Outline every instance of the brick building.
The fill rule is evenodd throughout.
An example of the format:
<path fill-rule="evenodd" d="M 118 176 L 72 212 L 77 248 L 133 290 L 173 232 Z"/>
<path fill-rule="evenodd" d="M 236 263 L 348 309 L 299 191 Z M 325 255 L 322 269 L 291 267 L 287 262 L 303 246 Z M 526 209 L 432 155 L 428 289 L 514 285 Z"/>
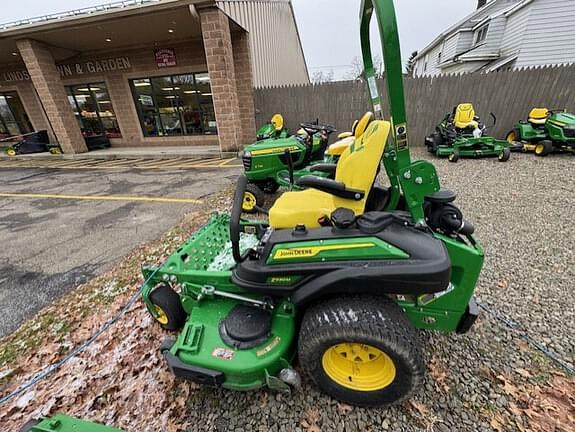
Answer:
<path fill-rule="evenodd" d="M 78 153 L 87 151 L 86 142 L 92 137 L 107 136 L 113 146 L 219 145 L 222 151 L 235 151 L 255 138 L 253 84 L 264 85 L 308 82 L 308 77 L 290 0 L 132 0 L 87 9 L 0 25 L 0 138 L 46 129 L 52 142 L 58 142 L 65 153 Z M 270 55 L 274 36 L 290 34 L 292 58 Z M 272 28 L 266 24 L 272 17 L 276 27 Z"/>

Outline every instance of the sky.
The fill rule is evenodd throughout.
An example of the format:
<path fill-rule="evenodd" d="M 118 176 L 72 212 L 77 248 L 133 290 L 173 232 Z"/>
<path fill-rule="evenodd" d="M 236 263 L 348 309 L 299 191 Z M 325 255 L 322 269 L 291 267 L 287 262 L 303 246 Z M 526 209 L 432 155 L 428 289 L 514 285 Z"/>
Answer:
<path fill-rule="evenodd" d="M 306 60 L 310 74 L 319 71 L 327 73 L 333 71 L 335 78 L 339 80 L 352 70 L 351 65 L 355 57 L 360 57 L 359 32 L 359 10 L 360 0 L 292 0 Z M 473 11 L 477 4 L 477 0 L 397 0 L 395 3 L 401 42 L 402 58 L 405 63 L 412 51 L 422 49 L 441 32 Z M 51 0 L 47 1 L 31 0 L 0 0 L 0 22 L 7 22 L 107 3 L 101 0 Z"/>

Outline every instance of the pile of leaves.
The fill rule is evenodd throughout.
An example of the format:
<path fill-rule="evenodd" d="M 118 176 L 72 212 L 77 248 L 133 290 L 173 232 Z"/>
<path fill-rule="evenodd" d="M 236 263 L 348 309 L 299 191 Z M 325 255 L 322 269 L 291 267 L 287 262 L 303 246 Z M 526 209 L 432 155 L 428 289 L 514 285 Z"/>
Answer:
<path fill-rule="evenodd" d="M 141 301 L 136 301 L 114 324 L 83 351 L 47 377 L 2 405 L 0 411 L 0 422 L 3 431 L 16 431 L 27 421 L 59 412 L 128 430 L 182 430 L 187 427 L 185 412 L 186 402 L 195 385 L 174 380 L 158 350 L 162 340 L 168 335 L 152 320 Z M 78 287 L 38 313 L 35 317 L 22 325 L 16 332 L 0 341 L 0 397 L 7 395 L 62 358 L 97 332 L 104 324 L 121 311 L 143 283 L 140 269 L 142 265 L 158 265 L 207 220 L 213 208 L 223 209 L 229 206 L 229 190 L 210 200 L 210 208 L 187 215 L 182 221 L 157 240 L 140 246 L 119 262 L 115 268 Z"/>

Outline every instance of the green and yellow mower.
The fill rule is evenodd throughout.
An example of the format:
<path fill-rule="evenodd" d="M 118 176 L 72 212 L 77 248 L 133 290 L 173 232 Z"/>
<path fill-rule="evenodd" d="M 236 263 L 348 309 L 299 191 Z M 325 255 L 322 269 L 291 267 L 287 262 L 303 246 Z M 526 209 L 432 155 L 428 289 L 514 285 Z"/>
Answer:
<path fill-rule="evenodd" d="M 303 176 L 296 182 L 304 190 L 284 192 L 270 209 L 268 221 L 252 221 L 241 218 L 245 190 L 249 183 L 246 175 L 239 178 L 231 214 L 214 214 L 208 223 L 177 249 L 161 266 L 143 268 L 142 298 L 149 312 L 164 329 L 177 332 L 160 346 L 172 374 L 208 386 L 219 386 L 232 390 L 249 390 L 265 387 L 285 392 L 300 385 L 300 371 L 323 392 L 341 401 L 362 406 L 374 406 L 396 403 L 410 396 L 422 384 L 425 368 L 418 329 L 463 333 L 469 330 L 479 313 L 473 294 L 484 260 L 482 248 L 473 236 L 474 226 L 465 220 L 452 192 L 442 189 L 434 166 L 428 161 L 411 161 L 404 101 L 402 66 L 393 0 L 363 0 L 361 6 L 361 42 L 366 79 L 374 114 L 365 129 L 339 158 L 333 178 Z M 368 24 L 375 13 L 382 42 L 392 122 L 382 119 L 382 103 L 376 86 Z M 376 184 L 376 176 L 382 165 L 391 183 L 388 189 Z M 369 198 L 377 190 L 381 198 L 373 209 Z"/>
<path fill-rule="evenodd" d="M 535 108 L 530 111 L 527 121 L 521 121 L 514 125 L 513 129 L 507 134 L 507 140 L 516 150 L 533 152 L 538 156 L 545 156 L 553 152 L 559 152 L 563 151 L 568 152 L 575 153 L 575 115 L 562 110 L 549 110 L 546 108 Z"/>
<path fill-rule="evenodd" d="M 448 157 L 449 162 L 457 162 L 460 157 L 469 158 L 497 156 L 500 162 L 505 162 L 510 158 L 511 150 L 507 141 L 495 139 L 487 134 L 488 127 L 476 115 L 472 103 L 462 103 L 453 108 L 452 113 L 448 112 L 432 134 L 426 137 L 425 142 L 428 151 L 439 157 Z M 493 120 L 493 126 L 496 121 L 495 115 L 491 113 Z"/>

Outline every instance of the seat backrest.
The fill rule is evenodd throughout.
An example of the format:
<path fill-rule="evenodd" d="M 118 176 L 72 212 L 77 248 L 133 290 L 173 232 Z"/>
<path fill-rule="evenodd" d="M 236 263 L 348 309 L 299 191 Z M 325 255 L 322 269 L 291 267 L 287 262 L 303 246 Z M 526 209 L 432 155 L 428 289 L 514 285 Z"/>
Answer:
<path fill-rule="evenodd" d="M 284 120 L 282 115 L 278 113 L 279 114 L 276 114 L 272 117 L 271 122 L 274 127 L 274 129 L 277 131 L 281 131 L 279 130 L 283 129 L 284 124 Z"/>
<path fill-rule="evenodd" d="M 339 140 L 329 146 L 325 153 L 326 155 L 331 156 L 341 156 L 348 148 L 354 141 L 354 136 L 349 136 Z"/>
<path fill-rule="evenodd" d="M 549 112 L 547 108 L 534 108 L 530 111 L 529 115 L 529 118 L 536 119 L 544 119 L 548 116 Z"/>
<path fill-rule="evenodd" d="M 466 124 L 470 123 L 474 120 L 475 112 L 472 103 L 464 103 L 458 105 L 455 112 L 454 119 L 454 123 L 457 127 L 458 124 Z"/>
<path fill-rule="evenodd" d="M 374 114 L 368 110 L 357 123 L 354 123 L 354 127 L 352 128 L 354 136 L 357 140 L 364 133 L 369 125 L 374 119 Z"/>
<path fill-rule="evenodd" d="M 338 161 L 335 180 L 343 183 L 349 188 L 360 190 L 365 192 L 365 200 L 374 182 L 383 154 L 388 137 L 390 128 L 390 122 L 379 120 L 371 122 L 363 134 L 351 144 Z"/>

